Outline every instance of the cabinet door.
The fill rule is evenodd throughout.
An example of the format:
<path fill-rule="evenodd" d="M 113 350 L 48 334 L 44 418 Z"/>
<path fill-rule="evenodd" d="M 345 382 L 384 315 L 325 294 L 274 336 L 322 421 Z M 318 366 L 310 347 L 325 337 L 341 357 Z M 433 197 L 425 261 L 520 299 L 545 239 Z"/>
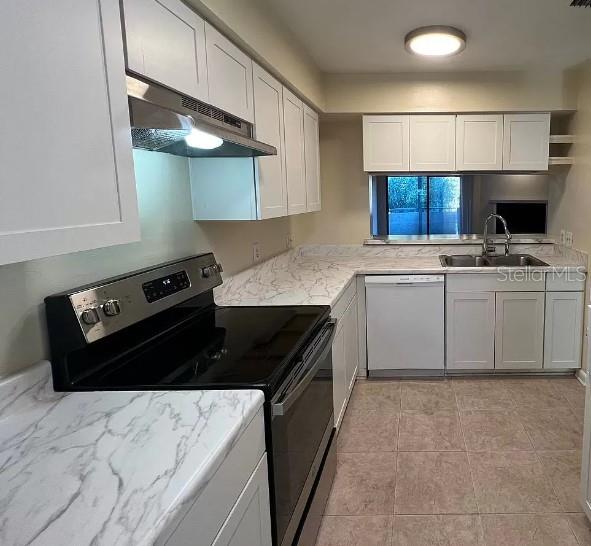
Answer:
<path fill-rule="evenodd" d="M 493 292 L 472 292 L 468 293 L 447 293 L 446 314 L 447 369 L 481 370 L 494 368 L 495 311 L 495 296 Z"/>
<path fill-rule="evenodd" d="M 568 368 L 581 368 L 582 328 L 584 292 L 548 292 L 546 294 L 544 350 L 544 368 L 554 369 Z"/>
<path fill-rule="evenodd" d="M 410 119 L 410 171 L 420 172 L 454 171 L 456 167 L 455 154 L 456 137 L 455 139 L 456 123 L 454 115 L 412 115 Z"/>
<path fill-rule="evenodd" d="M 333 376 L 333 398 L 335 425 L 338 429 L 344 413 L 345 403 L 347 396 L 347 388 L 345 350 L 345 337 L 346 333 L 341 320 L 341 325 L 337 324 L 338 330 L 334 338 L 332 348 Z"/>
<path fill-rule="evenodd" d="M 348 308 L 343 316 L 343 326 L 345 338 L 345 374 L 346 398 L 353 388 L 357 374 L 359 359 L 359 343 L 357 317 L 358 307 L 357 296 L 350 303 Z"/>
<path fill-rule="evenodd" d="M 319 154 L 319 122 L 317 113 L 304 104 L 304 145 L 305 167 L 306 192 L 307 204 L 307 212 L 321 211 L 320 171 Z"/>
<path fill-rule="evenodd" d="M 504 123 L 503 166 L 504 170 L 548 170 L 550 118 L 549 112 L 539 114 L 504 114 Z"/>
<path fill-rule="evenodd" d="M 245 487 L 213 543 L 212 546 L 272 546 L 267 458 L 265 454 Z"/>
<path fill-rule="evenodd" d="M 118 0 L 56 0 L 52 2 L 33 0 L 22 2 L 12 0 L 3 3 L 0 21 L 0 44 L 4 77 L 0 89 L 0 117 L 4 139 L 0 151 L 0 264 L 15 262 L 139 240 L 140 235 L 134 175 L 119 4 Z"/>
<path fill-rule="evenodd" d="M 254 88 L 255 134 L 257 139 L 277 148 L 277 156 L 260 157 L 256 159 L 258 189 L 257 196 L 258 200 L 259 216 L 262 219 L 277 217 L 287 215 L 287 193 L 284 158 L 283 139 L 284 127 L 283 104 L 283 85 L 274 78 L 258 65 L 253 64 Z"/>
<path fill-rule="evenodd" d="M 206 22 L 205 26 L 206 42 L 209 100 L 211 104 L 233 115 L 250 122 L 254 122 L 253 87 L 253 60 L 210 25 Z"/>
<path fill-rule="evenodd" d="M 196 98 L 208 102 L 207 72 L 205 42 L 205 22 L 199 16 L 179 0 L 123 0 L 125 35 L 127 50 L 127 66 L 129 70 Z"/>
<path fill-rule="evenodd" d="M 495 353 L 495 368 L 500 369 L 533 369 L 542 368 L 543 360 L 544 312 L 544 293 L 526 292 L 497 292 L 496 298 Z"/>
<path fill-rule="evenodd" d="M 305 175 L 304 148 L 304 123 L 303 102 L 285 88 L 283 92 L 284 124 L 284 143 L 287 187 L 288 215 L 303 213 L 306 212 L 307 205 Z"/>
<path fill-rule="evenodd" d="M 487 171 L 503 169 L 503 115 L 458 115 L 456 119 L 456 168 L 460 171 Z"/>
<path fill-rule="evenodd" d="M 385 115 L 381 116 L 363 116 L 363 146 L 364 170 L 368 172 L 380 172 L 409 171 L 409 115 Z"/>

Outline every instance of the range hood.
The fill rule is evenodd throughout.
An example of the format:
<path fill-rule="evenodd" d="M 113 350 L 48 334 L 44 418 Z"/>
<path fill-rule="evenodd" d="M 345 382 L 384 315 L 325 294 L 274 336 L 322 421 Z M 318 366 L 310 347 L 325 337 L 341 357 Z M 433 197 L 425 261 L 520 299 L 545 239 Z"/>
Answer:
<path fill-rule="evenodd" d="M 193 98 L 182 94 L 155 83 L 143 80 L 127 74 L 127 89 L 130 111 L 132 140 L 134 148 L 163 152 L 186 157 L 248 157 L 276 155 L 277 151 L 275 147 L 258 141 L 252 138 L 253 128 L 251 124 Z M 224 142 L 219 146 L 211 149 L 206 149 L 189 146 L 184 139 L 194 130 L 201 131 L 219 138 Z"/>

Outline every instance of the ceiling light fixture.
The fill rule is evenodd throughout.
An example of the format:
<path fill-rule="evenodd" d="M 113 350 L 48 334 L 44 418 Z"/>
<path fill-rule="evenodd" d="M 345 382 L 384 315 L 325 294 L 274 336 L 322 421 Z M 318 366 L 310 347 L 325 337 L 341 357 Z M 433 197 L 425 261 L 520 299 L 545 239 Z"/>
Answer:
<path fill-rule="evenodd" d="M 406 35 L 405 40 L 406 49 L 411 53 L 422 56 L 443 57 L 454 55 L 460 53 L 466 46 L 466 36 L 463 32 L 456 28 L 448 26 L 440 26 L 436 25 L 417 28 Z"/>

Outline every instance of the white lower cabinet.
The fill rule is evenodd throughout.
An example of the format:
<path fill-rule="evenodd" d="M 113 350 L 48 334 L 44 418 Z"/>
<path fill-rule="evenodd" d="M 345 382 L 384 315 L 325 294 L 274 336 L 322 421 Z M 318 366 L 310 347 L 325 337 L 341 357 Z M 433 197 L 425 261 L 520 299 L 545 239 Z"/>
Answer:
<path fill-rule="evenodd" d="M 346 408 L 349 397 L 354 385 L 358 369 L 359 359 L 358 315 L 357 311 L 358 303 L 356 294 L 352 298 L 348 289 L 342 297 L 349 301 L 339 305 L 340 301 L 333 308 L 333 312 L 336 311 L 337 329 L 332 347 L 333 373 L 333 396 L 335 427 L 339 427 Z M 351 290 L 355 289 L 356 283 L 351 283 Z M 339 307 L 346 306 L 344 311 Z"/>
<path fill-rule="evenodd" d="M 265 449 L 264 417 L 262 407 L 251 421 L 214 474 L 201 491 L 196 499 L 175 529 L 167 536 L 160 536 L 156 542 L 156 546 L 272 546 L 272 540 L 267 457 Z"/>
<path fill-rule="evenodd" d="M 446 307 L 447 368 L 455 370 L 482 370 L 494 368 L 495 322 L 495 294 L 491 292 L 468 292 L 464 293 L 448 293 Z"/>
<path fill-rule="evenodd" d="M 544 351 L 544 368 L 550 369 L 577 368 L 581 367 L 582 332 L 584 292 L 546 292 Z"/>
<path fill-rule="evenodd" d="M 495 369 L 535 369 L 542 368 L 543 362 L 544 338 L 544 292 L 500 292 L 495 294 L 496 298 L 495 349 Z"/>
<path fill-rule="evenodd" d="M 268 478 L 268 472 L 266 454 L 262 458 L 250 479 L 214 541 L 213 546 L 272 546 Z"/>

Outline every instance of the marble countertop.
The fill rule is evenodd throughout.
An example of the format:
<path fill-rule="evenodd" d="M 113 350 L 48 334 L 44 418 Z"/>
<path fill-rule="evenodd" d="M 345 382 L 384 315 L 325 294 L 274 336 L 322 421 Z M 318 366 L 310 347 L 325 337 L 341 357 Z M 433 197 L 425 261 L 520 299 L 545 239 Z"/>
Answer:
<path fill-rule="evenodd" d="M 263 403 L 263 392 L 255 390 L 55 393 L 52 389 L 48 362 L 0 383 L 0 545 L 11 546 L 28 544 L 43 545 L 148 545 L 174 528 L 206 485 Z"/>
<path fill-rule="evenodd" d="M 489 274 L 498 272 L 504 268 L 481 267 L 459 268 L 442 267 L 438 256 L 445 251 L 444 247 L 424 246 L 421 254 L 411 256 L 394 252 L 387 247 L 382 250 L 377 247 L 320 245 L 306 250 L 298 249 L 285 253 L 224 280 L 224 284 L 215 289 L 215 300 L 218 305 L 328 305 L 333 306 L 355 275 L 374 274 L 457 274 L 464 273 Z M 541 258 L 548 266 L 527 268 L 531 271 L 586 271 L 583 266 L 570 257 L 535 252 L 536 248 L 524 245 L 520 250 Z"/>

